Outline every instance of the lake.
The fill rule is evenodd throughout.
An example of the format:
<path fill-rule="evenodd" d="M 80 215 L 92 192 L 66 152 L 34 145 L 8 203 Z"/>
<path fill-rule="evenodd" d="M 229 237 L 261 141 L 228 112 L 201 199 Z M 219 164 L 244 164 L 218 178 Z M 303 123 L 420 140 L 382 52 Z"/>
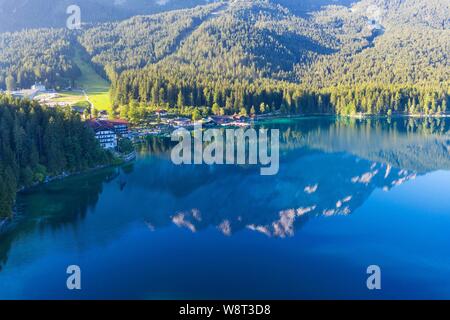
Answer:
<path fill-rule="evenodd" d="M 339 299 L 354 298 L 383 299 L 450 298 L 450 119 L 388 118 L 353 119 L 330 117 L 310 117 L 266 121 L 257 126 L 280 129 L 280 169 L 276 176 L 260 176 L 259 166 L 200 165 L 176 166 L 170 160 L 171 142 L 161 139 L 151 139 L 141 146 L 135 162 L 118 168 L 109 168 L 51 183 L 20 194 L 18 198 L 19 215 L 0 235 L 0 298 L 5 299 L 257 299 Z M 68 265 L 78 265 L 81 269 L 81 290 L 69 291 L 66 286 Z M 381 290 L 369 290 L 366 285 L 367 269 L 371 265 L 379 266 L 381 271 Z"/>

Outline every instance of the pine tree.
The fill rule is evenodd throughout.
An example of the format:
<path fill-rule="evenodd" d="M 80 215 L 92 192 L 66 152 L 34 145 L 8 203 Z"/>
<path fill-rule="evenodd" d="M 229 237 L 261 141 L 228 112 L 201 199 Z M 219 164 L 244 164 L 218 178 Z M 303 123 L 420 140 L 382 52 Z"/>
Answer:
<path fill-rule="evenodd" d="M 177 104 L 178 108 L 183 108 L 185 105 L 185 101 L 184 96 L 182 92 L 182 90 L 180 90 L 177 97 Z"/>

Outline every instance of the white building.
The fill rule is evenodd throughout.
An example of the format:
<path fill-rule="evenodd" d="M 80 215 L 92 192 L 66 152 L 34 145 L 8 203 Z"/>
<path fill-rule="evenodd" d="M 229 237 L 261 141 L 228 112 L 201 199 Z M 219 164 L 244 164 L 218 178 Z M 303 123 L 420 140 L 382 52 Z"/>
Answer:
<path fill-rule="evenodd" d="M 114 131 L 104 128 L 106 129 L 101 129 L 97 131 L 96 132 L 95 137 L 96 135 L 97 140 L 99 140 L 101 146 L 105 149 L 115 149 L 117 146 L 117 136 Z"/>
<path fill-rule="evenodd" d="M 94 130 L 96 139 L 98 140 L 102 148 L 107 149 L 115 149 L 118 144 L 118 138 L 116 133 L 115 133 L 113 125 L 111 123 L 94 119 L 96 120 L 90 120 L 86 123 Z"/>

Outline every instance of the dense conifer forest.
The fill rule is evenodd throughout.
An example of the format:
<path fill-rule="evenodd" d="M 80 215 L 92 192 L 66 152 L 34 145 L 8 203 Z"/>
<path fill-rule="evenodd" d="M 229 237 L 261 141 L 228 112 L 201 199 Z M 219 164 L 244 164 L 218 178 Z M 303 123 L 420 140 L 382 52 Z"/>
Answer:
<path fill-rule="evenodd" d="M 450 50 L 450 33 L 443 14 L 439 13 L 432 17 L 426 9 L 414 16 L 411 6 L 419 2 L 410 0 L 397 8 L 390 2 L 391 7 L 387 8 L 380 3 L 379 21 L 375 21 L 366 7 L 370 2 L 364 0 L 351 9 L 340 6 L 329 6 L 307 18 L 297 16 L 287 9 L 266 1 L 238 2 L 221 11 L 216 18 L 206 21 L 181 43 L 178 50 L 156 63 L 122 72 L 113 77 L 112 92 L 117 112 L 132 120 L 137 120 L 153 109 L 148 106 L 154 106 L 175 109 L 184 114 L 192 114 L 197 109 L 202 115 L 243 113 L 248 114 L 274 112 L 289 114 L 326 112 L 344 114 L 366 113 L 371 114 L 407 113 L 412 114 L 441 114 L 446 112 L 448 103 L 450 65 L 448 57 Z M 440 2 L 421 2 L 426 8 L 439 8 L 446 12 Z M 406 22 L 398 23 L 400 12 L 410 17 Z"/>
<path fill-rule="evenodd" d="M 189 115 L 227 114 L 238 112 L 247 114 L 273 112 L 285 113 L 326 112 L 345 114 L 364 113 L 372 114 L 403 113 L 440 114 L 446 112 L 448 103 L 450 64 L 448 57 L 450 49 L 449 6 L 441 1 L 407 0 L 362 0 L 351 7 L 334 5 L 326 6 L 306 14 L 299 13 L 313 5 L 306 2 L 300 7 L 289 1 L 255 1 L 216 2 L 195 8 L 136 17 L 123 21 L 91 24 L 76 32 L 56 29 L 28 30 L 22 32 L 0 34 L 0 89 L 26 88 L 36 81 L 41 81 L 48 86 L 59 88 L 70 85 L 79 75 L 79 70 L 74 60 L 75 52 L 84 52 L 83 58 L 93 65 L 99 74 L 111 82 L 111 92 L 116 114 L 135 121 L 158 107 Z"/>
<path fill-rule="evenodd" d="M 50 87 L 66 87 L 71 85 L 72 81 L 80 75 L 80 71 L 72 59 L 74 39 L 74 36 L 67 31 L 62 29 L 34 29 L 21 32 L 11 33 L 0 33 L 0 89 L 14 90 L 21 88 L 28 88 L 36 82 L 41 82 Z"/>
<path fill-rule="evenodd" d="M 91 130 L 83 123 L 78 115 L 68 110 L 42 107 L 38 104 L 23 100 L 12 99 L 11 97 L 0 95 L 0 218 L 10 215 L 14 206 L 16 191 L 22 188 L 31 186 L 37 183 L 44 182 L 47 178 L 65 173 L 77 172 L 90 168 L 109 163 L 113 160 L 112 155 L 100 147 Z"/>

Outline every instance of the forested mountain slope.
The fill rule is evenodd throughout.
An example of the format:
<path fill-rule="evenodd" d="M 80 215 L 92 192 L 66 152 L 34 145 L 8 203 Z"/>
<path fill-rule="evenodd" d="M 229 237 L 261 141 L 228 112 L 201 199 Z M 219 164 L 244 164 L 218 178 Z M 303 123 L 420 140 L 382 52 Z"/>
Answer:
<path fill-rule="evenodd" d="M 450 50 L 450 1 L 446 0 L 427 1 L 423 0 L 363 0 L 352 7 L 347 14 L 351 16 L 364 16 L 368 18 L 368 26 L 379 36 L 368 40 L 373 42 L 365 50 L 357 51 L 352 54 L 345 54 L 341 52 L 325 57 L 321 57 L 309 68 L 298 74 L 299 78 L 316 86 L 325 86 L 341 84 L 354 85 L 366 81 L 385 83 L 420 83 L 424 84 L 441 83 L 449 80 L 450 68 L 449 54 Z M 332 14 L 326 12 L 334 9 L 330 9 L 314 14 L 319 19 L 329 19 Z M 333 18 L 337 20 L 344 15 L 340 13 Z"/>
<path fill-rule="evenodd" d="M 412 25 L 419 26 L 425 26 L 440 29 L 448 29 L 450 26 L 450 17 L 449 13 L 450 7 L 450 0 L 386 0 L 363 0 L 355 3 L 354 10 L 356 11 L 369 13 L 371 17 L 379 20 L 382 24 L 390 26 Z"/>
<path fill-rule="evenodd" d="M 450 42 L 450 32 L 446 22 L 450 14 L 446 1 L 404 0 L 379 1 L 375 0 L 363 0 L 352 7 L 338 6 L 328 6 L 305 17 L 295 15 L 292 11 L 272 1 L 241 1 L 211 5 L 193 10 L 181 11 L 155 16 L 134 18 L 118 24 L 104 25 L 91 29 L 82 35 L 81 42 L 93 56 L 94 62 L 105 65 L 113 63 L 117 71 L 138 68 L 159 62 L 159 68 L 193 68 L 209 76 L 227 76 L 246 79 L 267 78 L 309 83 L 321 87 L 339 84 L 352 84 L 370 81 L 401 83 L 432 82 L 443 82 L 449 70 L 449 60 L 447 54 Z"/>
<path fill-rule="evenodd" d="M 78 67 L 73 62 L 71 58 L 73 52 L 74 38 L 67 30 L 61 29 L 34 29 L 13 33 L 0 33 L 0 89 L 4 88 L 11 90 L 18 88 L 28 88 L 37 81 L 41 81 L 48 85 L 70 85 L 70 79 L 73 79 L 80 75 Z"/>
<path fill-rule="evenodd" d="M 30 79 L 42 80 L 51 86 L 60 84 L 66 77 L 76 78 L 76 68 L 72 63 L 75 50 L 85 51 L 85 58 L 91 61 L 103 76 L 108 76 L 112 83 L 112 96 L 118 113 L 122 106 L 138 102 L 151 107 L 182 108 L 187 107 L 202 108 L 202 113 L 260 112 L 265 111 L 300 112 L 334 112 L 345 113 L 366 112 L 370 113 L 407 112 L 441 113 L 446 111 L 448 103 L 450 64 L 448 57 L 450 51 L 449 0 L 362 0 L 351 6 L 330 5 L 308 14 L 300 14 L 311 2 L 296 5 L 293 1 L 273 0 L 238 0 L 217 2 L 199 7 L 147 16 L 137 16 L 121 22 L 85 25 L 82 30 L 72 33 L 55 30 L 48 30 L 35 35 L 25 32 L 2 35 L 0 61 L 3 83 L 0 75 L 0 88 L 10 82 L 22 86 L 30 83 L 22 80 L 22 74 L 35 73 Z M 30 69 L 22 59 L 14 59 L 8 51 L 23 51 L 26 58 L 27 52 L 50 55 L 51 59 L 38 61 L 47 72 L 22 71 Z M 48 52 L 48 45 L 41 47 L 42 42 L 51 44 L 52 51 Z M 63 40 L 55 42 L 53 32 Z M 28 41 L 17 40 L 23 35 Z M 72 52 L 65 48 L 69 42 Z"/>
<path fill-rule="evenodd" d="M 171 107 L 192 106 L 205 106 L 221 113 L 244 112 L 248 113 L 266 111 L 297 112 L 384 113 L 398 112 L 417 113 L 441 113 L 446 111 L 448 103 L 450 65 L 448 57 L 450 41 L 449 30 L 433 26 L 433 20 L 428 19 L 428 24 L 422 24 L 423 18 L 418 15 L 399 24 L 393 23 L 400 10 L 384 13 L 385 7 L 378 7 L 377 2 L 365 1 L 350 8 L 342 6 L 329 6 L 306 17 L 300 17 L 283 7 L 270 1 L 238 1 L 232 3 L 216 17 L 200 25 L 172 55 L 143 69 L 123 72 L 112 87 L 117 104 L 127 104 L 133 100 L 154 104 L 167 104 Z M 407 0 L 402 6 L 422 3 L 427 8 L 434 8 L 432 2 L 425 4 L 425 0 Z M 436 8 L 442 8 L 436 2 Z"/>
<path fill-rule="evenodd" d="M 209 4 L 219 0 L 79 0 L 75 1 L 63 0 L 0 0 L 0 32 L 11 31 L 15 31 L 27 28 L 58 27 L 64 27 L 68 16 L 66 10 L 69 5 L 75 4 L 79 6 L 81 10 L 82 23 L 88 23 L 103 22 L 123 20 L 136 15 L 145 15 L 178 9 L 191 8 L 196 6 Z M 348 5 L 354 0 L 276 0 L 276 2 L 290 9 L 297 14 L 304 15 L 313 10 L 319 10 L 321 6 L 329 4 L 343 4 Z"/>
<path fill-rule="evenodd" d="M 298 65 L 304 66 L 312 63 L 320 56 L 340 52 L 351 54 L 368 46 L 367 38 L 374 36 L 372 30 L 367 27 L 367 18 L 360 15 L 347 15 L 349 8 L 341 7 L 327 11 L 327 16 L 312 17 L 306 18 L 295 15 L 288 9 L 273 2 L 260 0 L 250 1 L 223 2 L 199 8 L 146 17 L 139 17 L 120 23 L 108 24 L 93 28 L 83 34 L 81 42 L 93 56 L 94 62 L 106 65 L 112 62 L 119 65 L 118 70 L 122 71 L 125 64 L 130 68 L 140 68 L 144 65 L 154 63 L 165 57 L 158 65 L 162 68 L 168 65 L 182 68 L 186 66 L 194 67 L 211 75 L 215 75 L 254 79 L 264 77 L 291 80 L 295 78 L 294 68 Z M 153 47 L 157 47 L 162 54 L 157 53 Z M 172 41 L 181 37 L 184 41 Z M 334 21 L 337 15 L 340 21 Z M 111 41 L 105 44 L 105 39 Z"/>
<path fill-rule="evenodd" d="M 215 12 L 221 9 L 223 4 L 215 4 L 204 6 L 191 9 L 147 16 L 137 16 L 128 20 L 121 22 L 101 24 L 87 30 L 80 37 L 80 42 L 91 56 L 93 62 L 104 66 L 109 65 L 119 72 L 127 69 L 140 68 L 156 62 L 176 50 L 179 43 Z"/>
<path fill-rule="evenodd" d="M 210 1 L 204 0 L 101 0 L 79 0 L 75 1 L 63 0 L 41 0 L 37 1 L 21 0 L 0 0 L 0 32 L 11 31 L 15 31 L 27 28 L 56 27 L 65 27 L 68 15 L 66 12 L 68 6 L 75 4 L 79 6 L 81 10 L 81 18 L 83 23 L 105 22 L 125 19 L 140 14 L 151 14 L 163 11 L 193 7 L 197 5 L 205 4 Z"/>

